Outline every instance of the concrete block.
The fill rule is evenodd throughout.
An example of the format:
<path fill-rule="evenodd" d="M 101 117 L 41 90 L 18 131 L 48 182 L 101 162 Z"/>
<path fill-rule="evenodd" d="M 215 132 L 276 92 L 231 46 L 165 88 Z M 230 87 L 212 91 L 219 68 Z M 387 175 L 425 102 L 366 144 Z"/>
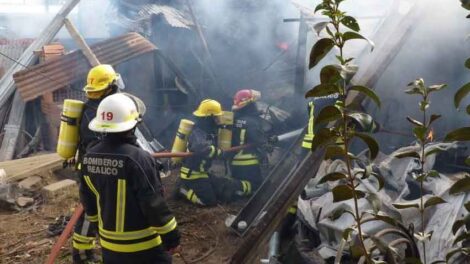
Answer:
<path fill-rule="evenodd" d="M 43 187 L 43 192 L 45 196 L 46 199 L 49 199 L 57 197 L 66 194 L 77 191 L 77 182 L 74 181 L 69 179 L 65 179 Z"/>
<path fill-rule="evenodd" d="M 38 176 L 31 176 L 19 182 L 18 186 L 23 189 L 30 191 L 33 191 L 39 189 L 42 181 L 42 178 Z"/>
<path fill-rule="evenodd" d="M 21 207 L 25 207 L 30 205 L 34 203 L 34 199 L 29 197 L 18 197 L 16 200 L 16 204 Z"/>

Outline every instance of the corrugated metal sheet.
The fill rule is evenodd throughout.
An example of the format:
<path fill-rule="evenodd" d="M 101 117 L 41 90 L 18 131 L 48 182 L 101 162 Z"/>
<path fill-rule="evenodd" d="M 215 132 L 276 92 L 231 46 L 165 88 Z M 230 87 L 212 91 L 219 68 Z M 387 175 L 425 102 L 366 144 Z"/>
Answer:
<path fill-rule="evenodd" d="M 169 25 L 173 27 L 191 29 L 193 22 L 187 18 L 185 13 L 171 6 L 166 5 L 150 4 L 137 4 L 130 1 L 120 1 L 119 4 L 123 6 L 127 9 L 132 10 L 131 15 L 124 15 L 114 10 L 116 13 L 112 16 L 117 18 L 111 22 L 115 23 L 124 28 L 141 32 L 143 32 L 149 27 L 150 19 L 152 15 L 162 15 Z"/>
<path fill-rule="evenodd" d="M 16 86 L 24 101 L 29 101 L 47 92 L 52 92 L 76 81 L 84 78 L 91 67 L 87 60 L 79 49 L 66 55 L 52 59 L 44 63 L 34 66 L 27 70 L 20 71 L 14 74 L 14 78 Z M 90 47 L 101 63 L 115 65 L 119 64 L 125 61 L 146 53 L 157 50 L 157 47 L 140 35 L 136 33 L 130 33 L 95 44 Z"/>

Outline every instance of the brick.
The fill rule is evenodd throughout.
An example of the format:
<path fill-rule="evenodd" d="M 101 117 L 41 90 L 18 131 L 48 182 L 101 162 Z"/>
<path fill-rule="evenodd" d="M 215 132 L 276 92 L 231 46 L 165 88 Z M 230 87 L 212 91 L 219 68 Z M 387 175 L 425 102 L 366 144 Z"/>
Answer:
<path fill-rule="evenodd" d="M 45 196 L 46 199 L 49 199 L 57 197 L 66 194 L 67 194 L 78 191 L 76 185 L 78 184 L 74 181 L 69 179 L 64 179 L 66 180 L 59 181 L 49 185 L 43 187 L 43 192 Z"/>
<path fill-rule="evenodd" d="M 32 191 L 39 189 L 41 186 L 42 178 L 38 176 L 31 176 L 19 182 L 18 186 L 23 189 L 27 190 Z"/>

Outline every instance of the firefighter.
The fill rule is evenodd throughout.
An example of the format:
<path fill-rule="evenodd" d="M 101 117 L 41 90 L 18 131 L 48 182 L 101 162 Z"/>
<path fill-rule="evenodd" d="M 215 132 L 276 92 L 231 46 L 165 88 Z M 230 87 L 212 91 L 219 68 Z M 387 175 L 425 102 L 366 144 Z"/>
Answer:
<path fill-rule="evenodd" d="M 123 89 L 124 85 L 120 76 L 111 65 L 102 64 L 94 67 L 89 71 L 87 78 L 87 83 L 83 90 L 86 94 L 87 99 L 81 117 L 79 132 L 78 154 L 77 165 L 78 170 L 80 170 L 82 158 L 85 153 L 88 146 L 99 140 L 99 134 L 90 130 L 88 126 L 90 122 L 95 116 L 99 103 L 106 97 L 117 92 L 119 89 Z M 72 253 L 74 263 L 88 263 L 96 261 L 96 257 L 93 253 L 95 246 L 96 228 L 96 221 L 98 220 L 87 215 L 82 214 L 77 222 L 73 236 L 73 248 Z"/>
<path fill-rule="evenodd" d="M 307 130 L 302 142 L 302 148 L 309 150 L 311 150 L 312 146 L 312 142 L 314 137 L 314 114 L 315 106 L 313 101 L 308 102 L 308 114 L 309 118 L 307 126 Z"/>
<path fill-rule="evenodd" d="M 180 170 L 180 185 L 179 192 L 188 200 L 194 204 L 205 206 L 215 206 L 218 200 L 224 200 L 223 181 L 229 179 L 222 179 L 209 174 L 208 170 L 211 166 L 213 159 L 223 156 L 223 151 L 217 147 L 218 121 L 218 117 L 223 115 L 222 107 L 219 102 L 211 99 L 206 99 L 200 103 L 196 111 L 193 112 L 194 120 L 194 125 L 191 133 L 188 138 L 187 147 L 187 151 L 195 153 L 194 155 L 183 160 L 182 166 Z"/>
<path fill-rule="evenodd" d="M 255 192 L 261 184 L 263 180 L 261 172 L 261 160 L 266 157 L 267 146 L 271 146 L 270 140 L 265 134 L 261 126 L 262 121 L 255 102 L 259 100 L 261 93 L 255 90 L 244 89 L 238 91 L 234 97 L 232 109 L 234 112 L 234 122 L 232 142 L 232 146 L 237 146 L 249 144 L 252 146 L 238 152 L 234 155 L 230 165 L 231 169 L 232 177 L 238 180 L 239 186 L 237 193 L 238 196 L 248 196 Z"/>
<path fill-rule="evenodd" d="M 102 134 L 102 139 L 96 144 L 89 148 L 83 158 L 80 197 L 87 214 L 92 218 L 98 219 L 99 235 L 102 248 L 104 263 L 171 263 L 171 253 L 175 252 L 179 246 L 180 237 L 175 218 L 169 209 L 163 197 L 163 190 L 155 159 L 148 153 L 138 147 L 134 133 L 136 126 L 141 119 L 145 111 L 143 103 L 135 97 L 119 93 L 106 97 L 99 105 L 95 117 L 89 124 L 90 130 Z"/>

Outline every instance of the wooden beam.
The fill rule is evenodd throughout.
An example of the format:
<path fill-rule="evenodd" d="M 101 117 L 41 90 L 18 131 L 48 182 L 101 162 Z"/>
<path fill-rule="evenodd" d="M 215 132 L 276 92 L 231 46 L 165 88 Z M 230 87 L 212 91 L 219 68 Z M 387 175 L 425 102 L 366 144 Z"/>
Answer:
<path fill-rule="evenodd" d="M 305 77 L 305 73 L 307 66 L 307 46 L 306 48 L 308 31 L 306 21 L 304 20 L 304 16 L 301 12 L 301 17 L 299 25 L 298 40 L 296 60 L 295 81 L 294 80 L 295 93 L 304 95 Z"/>
<path fill-rule="evenodd" d="M 64 23 L 66 28 L 81 50 L 92 66 L 96 66 L 100 64 L 99 60 L 97 58 L 85 41 L 76 28 L 68 18 L 64 18 Z"/>
<path fill-rule="evenodd" d="M 0 105 L 4 105 L 12 94 L 15 92 L 12 108 L 10 112 L 7 125 L 5 127 L 5 134 L 0 149 L 0 160 L 9 160 L 13 158 L 18 137 L 24 114 L 25 104 L 18 92 L 14 90 L 15 87 L 13 78 L 13 74 L 26 66 L 30 66 L 37 60 L 37 55 L 33 52 L 39 49 L 52 40 L 64 23 L 64 19 L 78 3 L 81 0 L 69 0 L 62 8 L 48 25 L 25 51 L 19 59 L 17 63 L 12 66 L 6 73 L 0 81 Z"/>

